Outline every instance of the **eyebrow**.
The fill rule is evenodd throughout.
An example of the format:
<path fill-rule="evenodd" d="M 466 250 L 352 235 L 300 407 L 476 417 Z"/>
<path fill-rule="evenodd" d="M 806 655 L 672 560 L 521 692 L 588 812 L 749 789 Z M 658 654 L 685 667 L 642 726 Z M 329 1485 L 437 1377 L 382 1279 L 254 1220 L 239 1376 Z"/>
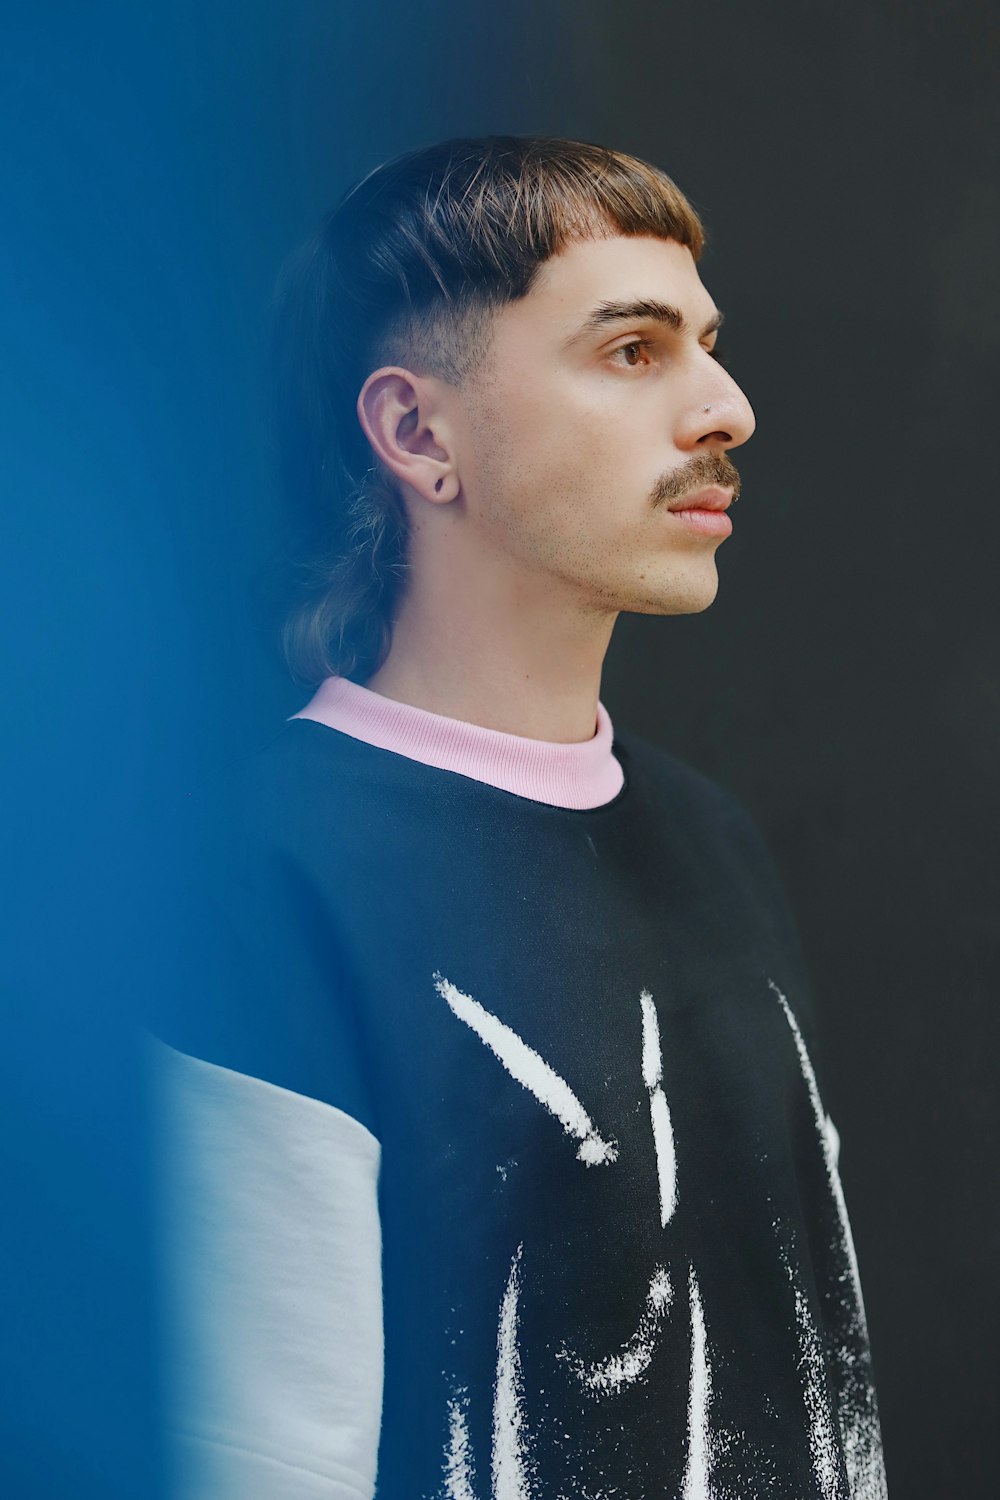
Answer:
<path fill-rule="evenodd" d="M 599 331 L 616 322 L 641 320 L 660 322 L 680 334 L 688 332 L 688 326 L 681 312 L 676 306 L 654 299 L 638 299 L 625 302 L 602 302 L 592 309 L 581 326 L 566 342 L 572 344 L 591 333 Z M 700 331 L 699 338 L 703 338 L 719 329 L 724 320 L 724 314 L 718 310 Z"/>

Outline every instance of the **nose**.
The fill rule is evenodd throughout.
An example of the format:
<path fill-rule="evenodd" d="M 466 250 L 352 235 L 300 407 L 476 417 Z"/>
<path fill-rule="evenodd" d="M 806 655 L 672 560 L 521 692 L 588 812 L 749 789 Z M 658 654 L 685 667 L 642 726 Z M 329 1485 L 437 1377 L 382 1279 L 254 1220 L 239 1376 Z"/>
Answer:
<path fill-rule="evenodd" d="M 713 383 L 705 384 L 702 391 L 703 399 L 692 415 L 692 432 L 696 433 L 694 447 L 718 446 L 724 450 L 744 444 L 753 434 L 756 424 L 755 414 L 745 394 L 733 378 L 719 365 L 713 361 L 716 374 Z"/>

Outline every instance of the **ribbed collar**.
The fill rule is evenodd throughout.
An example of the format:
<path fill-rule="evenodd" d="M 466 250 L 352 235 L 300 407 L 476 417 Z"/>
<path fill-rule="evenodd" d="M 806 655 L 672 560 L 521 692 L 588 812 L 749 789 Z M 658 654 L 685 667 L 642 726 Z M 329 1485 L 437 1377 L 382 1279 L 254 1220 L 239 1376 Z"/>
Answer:
<path fill-rule="evenodd" d="M 291 718 L 309 719 L 376 746 L 441 769 L 453 771 L 526 798 L 564 808 L 579 809 L 595 808 L 613 800 L 624 784 L 624 772 L 612 752 L 613 726 L 604 706 L 598 701 L 595 736 L 579 743 L 550 742 L 491 729 L 395 701 L 341 676 L 327 677 L 305 708 Z"/>

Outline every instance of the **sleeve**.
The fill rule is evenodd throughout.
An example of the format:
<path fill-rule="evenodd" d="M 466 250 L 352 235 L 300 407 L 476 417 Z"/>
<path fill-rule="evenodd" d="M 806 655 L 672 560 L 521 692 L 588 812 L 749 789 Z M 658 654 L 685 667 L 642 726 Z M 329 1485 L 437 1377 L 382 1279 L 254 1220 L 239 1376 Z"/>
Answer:
<path fill-rule="evenodd" d="M 336 914 L 347 905 L 347 893 L 334 889 L 325 847 L 332 836 L 311 810 L 312 791 L 258 772 L 256 781 L 202 790 L 179 807 L 174 825 L 164 832 L 158 943 L 148 1015 L 148 1029 L 178 1050 L 335 1106 L 379 1134 L 371 1097 L 368 1063 Z"/>
<path fill-rule="evenodd" d="M 170 1500 L 371 1500 L 375 1486 L 383 1377 L 380 1233 L 377 1200 L 379 1143 L 363 1125 L 332 1106 L 198 1059 L 150 1038 L 148 1052 L 158 1156 L 156 1217 L 159 1259 L 164 1419 Z"/>
<path fill-rule="evenodd" d="M 377 1197 L 380 1151 L 330 903 L 310 869 L 308 852 L 281 838 L 250 808 L 238 817 L 207 815 L 201 804 L 172 845 L 176 864 L 160 947 L 147 1047 L 153 1145 L 154 1203 L 167 1496 L 173 1500 L 371 1500 L 375 1487 L 383 1370 L 380 1230 Z"/>

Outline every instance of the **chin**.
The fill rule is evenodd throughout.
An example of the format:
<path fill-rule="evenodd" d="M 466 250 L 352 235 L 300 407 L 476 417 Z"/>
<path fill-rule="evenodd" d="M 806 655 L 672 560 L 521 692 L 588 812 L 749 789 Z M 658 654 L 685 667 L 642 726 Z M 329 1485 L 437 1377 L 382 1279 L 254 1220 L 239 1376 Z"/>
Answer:
<path fill-rule="evenodd" d="M 680 576 L 676 575 L 665 581 L 660 589 L 652 590 L 643 598 L 623 607 L 630 612 L 657 615 L 679 615 L 700 613 L 708 609 L 717 596 L 719 585 L 718 575 L 713 562 L 708 569 L 686 572 Z"/>

